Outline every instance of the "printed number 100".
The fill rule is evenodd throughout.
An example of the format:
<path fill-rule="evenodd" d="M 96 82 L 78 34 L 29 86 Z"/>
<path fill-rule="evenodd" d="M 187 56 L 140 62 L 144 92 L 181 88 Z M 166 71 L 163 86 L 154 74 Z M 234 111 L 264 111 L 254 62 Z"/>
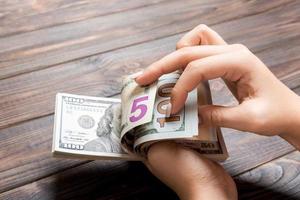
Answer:
<path fill-rule="evenodd" d="M 144 117 L 147 112 L 147 106 L 144 102 L 148 100 L 148 96 L 142 96 L 144 97 L 139 97 L 135 99 L 134 100 L 132 104 L 131 110 L 131 114 L 133 114 L 137 112 L 139 110 L 140 110 L 139 114 L 137 116 L 133 115 L 129 117 L 130 122 L 134 122 L 138 121 Z"/>

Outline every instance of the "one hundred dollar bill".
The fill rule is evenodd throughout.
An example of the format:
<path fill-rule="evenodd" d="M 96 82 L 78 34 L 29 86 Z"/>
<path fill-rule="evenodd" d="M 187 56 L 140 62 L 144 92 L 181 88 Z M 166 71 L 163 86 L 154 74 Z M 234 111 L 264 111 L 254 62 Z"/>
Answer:
<path fill-rule="evenodd" d="M 148 108 L 152 110 L 152 115 L 149 121 L 138 126 L 132 129 L 126 134 L 121 136 L 121 141 L 124 146 L 130 152 L 140 153 L 141 151 L 139 149 L 143 144 L 154 141 L 187 138 L 193 137 L 193 136 L 198 134 L 197 90 L 196 89 L 189 93 L 186 103 L 182 110 L 178 113 L 174 115 L 167 116 L 167 106 L 170 102 L 171 92 L 172 89 L 175 85 L 180 75 L 181 74 L 176 73 L 172 73 L 160 77 L 155 85 L 157 87 L 157 91 L 155 95 L 155 100 L 153 104 L 151 101 L 151 106 L 144 104 L 145 108 Z M 128 102 L 129 100 L 122 98 L 122 102 Z M 122 112 L 122 114 L 129 115 L 129 114 Z M 129 139 L 134 137 L 134 139 Z"/>
<path fill-rule="evenodd" d="M 211 98 L 208 83 L 200 84 L 198 88 L 189 93 L 188 97 L 183 109 L 179 113 L 169 116 L 167 106 L 169 104 L 171 91 L 180 75 L 179 73 L 171 73 L 163 76 L 156 82 L 148 86 L 142 87 L 136 84 L 134 80 L 134 76 L 129 76 L 124 79 L 121 95 L 121 100 L 110 98 L 93 97 L 61 93 L 57 94 L 56 100 L 55 121 L 53 143 L 53 155 L 62 157 L 92 159 L 111 159 L 142 160 L 147 157 L 147 152 L 151 144 L 164 140 L 172 140 L 179 144 L 191 148 L 200 153 L 214 160 L 225 160 L 228 156 L 223 138 L 219 128 L 211 127 L 205 127 L 198 124 L 198 105 L 211 104 Z"/>
<path fill-rule="evenodd" d="M 218 127 L 210 127 L 200 124 L 198 126 L 198 135 L 197 135 L 193 137 L 175 141 L 184 146 L 192 149 L 200 153 L 213 160 L 221 161 L 225 160 L 228 156 L 228 154 L 220 128 Z M 212 100 L 208 82 L 199 85 L 197 89 L 198 91 L 198 105 L 207 105 L 212 104 Z"/>
<path fill-rule="evenodd" d="M 54 156 L 63 157 L 71 157 L 93 159 L 105 158 L 110 159 L 123 159 L 136 160 L 139 158 L 134 155 L 130 155 L 122 150 L 120 141 L 121 105 L 121 101 L 118 99 L 94 97 L 62 93 L 58 93 L 56 97 L 55 122 L 52 151 Z"/>

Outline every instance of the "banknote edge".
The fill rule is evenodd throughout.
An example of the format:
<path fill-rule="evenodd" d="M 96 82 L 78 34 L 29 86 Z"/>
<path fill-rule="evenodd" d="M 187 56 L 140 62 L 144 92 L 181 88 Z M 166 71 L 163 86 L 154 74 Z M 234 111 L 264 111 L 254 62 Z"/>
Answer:
<path fill-rule="evenodd" d="M 61 107 L 61 98 L 64 96 L 76 97 L 93 99 L 96 100 L 110 101 L 120 103 L 121 101 L 120 99 L 112 98 L 97 97 L 82 95 L 76 95 L 68 93 L 57 93 L 55 98 L 55 102 L 54 123 L 52 144 L 52 148 L 51 152 L 54 157 L 57 157 L 57 155 L 62 154 L 68 154 L 68 156 L 77 157 L 74 155 L 78 155 L 78 157 L 91 156 L 99 159 L 105 157 L 117 157 L 121 158 L 118 156 L 122 155 L 122 157 L 128 156 L 128 160 L 135 160 L 137 159 L 135 155 L 122 154 L 114 153 L 103 153 L 103 155 L 97 154 L 99 155 L 90 155 L 93 153 L 89 152 L 85 152 L 85 154 L 79 153 L 77 150 L 72 153 L 72 150 L 65 150 L 60 148 L 59 145 L 59 140 L 57 132 L 58 127 L 60 127 L 60 120 L 57 119 L 58 115 L 59 117 L 61 112 L 59 108 Z"/>

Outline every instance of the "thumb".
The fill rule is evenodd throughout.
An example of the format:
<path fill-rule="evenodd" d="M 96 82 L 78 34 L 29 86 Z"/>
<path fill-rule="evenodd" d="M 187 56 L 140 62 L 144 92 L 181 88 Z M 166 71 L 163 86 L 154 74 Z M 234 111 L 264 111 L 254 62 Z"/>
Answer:
<path fill-rule="evenodd" d="M 230 128 L 239 129 L 243 128 L 245 120 L 243 115 L 242 110 L 240 105 L 232 107 L 228 107 L 213 105 L 205 105 L 198 108 L 199 117 L 202 123 L 208 125 L 213 126 L 217 126 Z"/>

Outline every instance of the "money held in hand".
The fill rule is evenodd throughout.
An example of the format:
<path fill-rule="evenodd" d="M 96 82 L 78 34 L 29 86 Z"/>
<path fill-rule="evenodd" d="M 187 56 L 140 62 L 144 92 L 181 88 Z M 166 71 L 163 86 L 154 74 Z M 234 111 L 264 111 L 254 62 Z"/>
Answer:
<path fill-rule="evenodd" d="M 170 116 L 170 99 L 171 91 L 180 75 L 179 73 L 172 73 L 161 76 L 155 83 L 141 88 L 134 80 L 135 76 L 133 75 L 124 78 L 122 85 L 121 100 L 117 99 L 85 96 L 62 93 L 58 93 L 56 97 L 56 104 L 53 143 L 52 151 L 54 156 L 70 158 L 142 160 L 146 158 L 149 147 L 155 142 L 171 140 L 177 143 L 192 149 L 214 160 L 225 160 L 228 156 L 221 132 L 219 128 L 202 126 L 198 124 L 198 105 L 211 104 L 211 97 L 208 83 L 200 84 L 198 88 L 190 92 L 186 102 L 182 110 L 176 114 Z"/>

